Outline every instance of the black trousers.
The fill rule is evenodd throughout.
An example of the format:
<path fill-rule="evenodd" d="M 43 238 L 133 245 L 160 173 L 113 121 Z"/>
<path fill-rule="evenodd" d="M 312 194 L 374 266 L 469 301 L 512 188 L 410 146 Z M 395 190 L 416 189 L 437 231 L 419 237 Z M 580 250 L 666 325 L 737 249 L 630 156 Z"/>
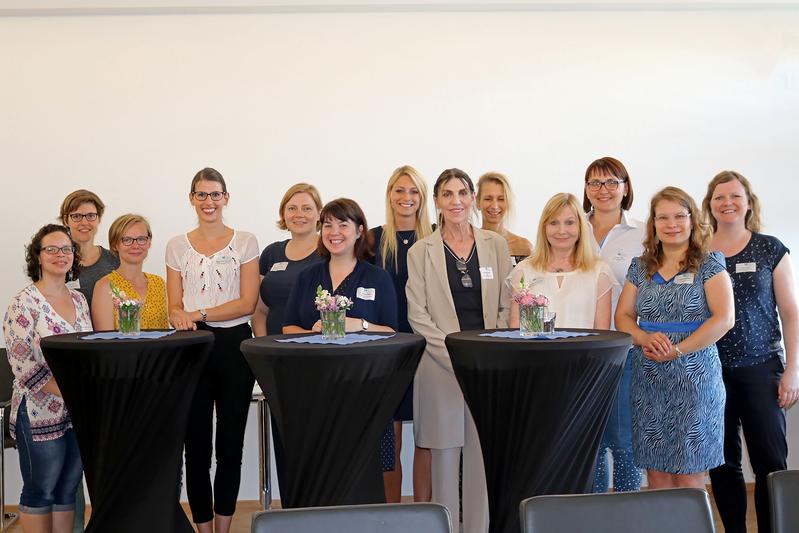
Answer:
<path fill-rule="evenodd" d="M 755 476 L 755 504 L 759 533 L 771 533 L 771 525 L 767 479 L 770 472 L 787 469 L 787 457 L 786 422 L 784 410 L 778 406 L 778 385 L 783 373 L 783 365 L 779 357 L 774 357 L 767 361 L 753 366 L 722 369 L 726 392 L 724 450 L 725 464 L 710 471 L 713 493 L 726 533 L 746 533 L 746 518 L 747 498 L 742 466 L 741 428 L 745 438 L 750 460 Z"/>
<path fill-rule="evenodd" d="M 210 330 L 215 336 L 215 343 L 208 363 L 203 373 L 192 404 L 185 446 L 187 493 L 194 523 L 203 523 L 212 520 L 215 514 L 231 516 L 235 511 L 240 482 L 244 436 L 254 381 L 253 375 L 239 348 L 242 341 L 252 337 L 251 327 L 247 323 L 227 328 L 217 328 L 198 323 L 198 329 Z M 214 407 L 216 412 L 215 450 L 216 470 L 212 488 L 210 473 L 212 453 L 214 449 L 213 434 L 213 417 Z"/>

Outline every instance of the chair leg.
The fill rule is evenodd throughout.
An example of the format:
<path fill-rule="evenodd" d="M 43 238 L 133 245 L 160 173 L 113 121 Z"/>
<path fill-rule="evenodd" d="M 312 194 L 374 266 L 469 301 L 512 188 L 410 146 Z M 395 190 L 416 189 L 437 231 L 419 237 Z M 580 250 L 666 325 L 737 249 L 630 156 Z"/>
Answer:
<path fill-rule="evenodd" d="M 259 498 L 261 505 L 264 510 L 270 510 L 272 501 L 271 489 L 270 436 L 269 409 L 264 397 L 257 399 L 258 431 L 259 455 Z"/>

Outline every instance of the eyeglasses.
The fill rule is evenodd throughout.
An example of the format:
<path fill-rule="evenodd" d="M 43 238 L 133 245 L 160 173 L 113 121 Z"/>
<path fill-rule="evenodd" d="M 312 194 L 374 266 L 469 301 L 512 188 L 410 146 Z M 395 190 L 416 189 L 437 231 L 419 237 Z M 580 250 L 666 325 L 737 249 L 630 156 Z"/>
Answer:
<path fill-rule="evenodd" d="M 596 192 L 600 190 L 605 185 L 606 190 L 610 192 L 616 191 L 622 183 L 623 183 L 627 180 L 623 179 L 610 179 L 603 181 L 597 180 L 593 180 L 586 182 L 586 186 L 590 191 Z"/>
<path fill-rule="evenodd" d="M 459 258 L 456 261 L 456 267 L 459 272 L 462 276 L 461 279 L 461 283 L 464 288 L 473 288 L 473 282 L 468 272 L 468 266 L 466 262 Z"/>
<path fill-rule="evenodd" d="M 120 238 L 120 242 L 123 246 L 130 247 L 135 241 L 139 246 L 144 246 L 150 240 L 150 236 L 143 235 L 143 236 L 132 237 L 126 236 Z"/>
<path fill-rule="evenodd" d="M 84 218 L 88 221 L 96 221 L 99 217 L 98 213 L 94 212 L 90 213 L 71 213 L 67 216 L 74 222 L 79 222 Z"/>
<path fill-rule="evenodd" d="M 673 220 L 678 223 L 682 223 L 690 218 L 690 213 L 680 213 L 673 215 L 658 215 L 654 217 L 655 223 L 658 224 L 662 224 L 667 223 Z"/>
<path fill-rule="evenodd" d="M 227 193 L 224 191 L 215 191 L 211 192 L 199 191 L 193 191 L 192 196 L 199 201 L 205 201 L 209 197 L 214 201 L 218 201 L 222 200 Z"/>
<path fill-rule="evenodd" d="M 60 247 L 54 246 L 50 246 L 42 247 L 41 250 L 49 255 L 55 255 L 60 252 L 65 255 L 73 255 L 75 251 L 75 247 L 70 245 Z"/>

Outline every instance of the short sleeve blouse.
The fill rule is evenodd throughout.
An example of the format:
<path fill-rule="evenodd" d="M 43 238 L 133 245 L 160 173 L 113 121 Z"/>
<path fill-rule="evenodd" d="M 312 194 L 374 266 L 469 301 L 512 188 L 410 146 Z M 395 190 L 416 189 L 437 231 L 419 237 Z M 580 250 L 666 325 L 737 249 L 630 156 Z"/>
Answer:
<path fill-rule="evenodd" d="M 256 237 L 252 233 L 236 230 L 229 243 L 219 251 L 209 256 L 201 254 L 193 248 L 186 234 L 171 238 L 166 247 L 166 263 L 169 268 L 181 274 L 183 290 L 183 307 L 188 312 L 215 307 L 239 298 L 240 292 L 241 265 L 257 259 L 259 255 L 259 249 Z M 218 327 L 232 327 L 249 321 L 251 315 L 245 315 L 231 320 L 207 323 L 211 326 Z"/>

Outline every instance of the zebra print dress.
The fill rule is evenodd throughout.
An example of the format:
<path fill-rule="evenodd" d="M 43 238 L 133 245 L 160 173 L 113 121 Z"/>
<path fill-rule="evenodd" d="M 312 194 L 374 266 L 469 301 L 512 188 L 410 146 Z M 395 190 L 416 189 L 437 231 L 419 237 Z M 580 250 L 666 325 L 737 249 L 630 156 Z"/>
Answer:
<path fill-rule="evenodd" d="M 633 348 L 632 386 L 631 391 L 634 457 L 638 467 L 676 474 L 685 474 L 702 472 L 724 463 L 723 439 L 725 391 L 717 348 L 714 343 L 704 349 L 664 363 L 655 362 L 645 357 L 639 345 Z M 626 278 L 638 288 L 636 306 L 641 329 L 665 332 L 674 344 L 684 340 L 710 316 L 703 285 L 710 278 L 725 270 L 723 254 L 715 252 L 707 255 L 697 274 L 682 273 L 667 281 L 657 273 L 650 279 L 640 258 L 633 259 Z"/>

